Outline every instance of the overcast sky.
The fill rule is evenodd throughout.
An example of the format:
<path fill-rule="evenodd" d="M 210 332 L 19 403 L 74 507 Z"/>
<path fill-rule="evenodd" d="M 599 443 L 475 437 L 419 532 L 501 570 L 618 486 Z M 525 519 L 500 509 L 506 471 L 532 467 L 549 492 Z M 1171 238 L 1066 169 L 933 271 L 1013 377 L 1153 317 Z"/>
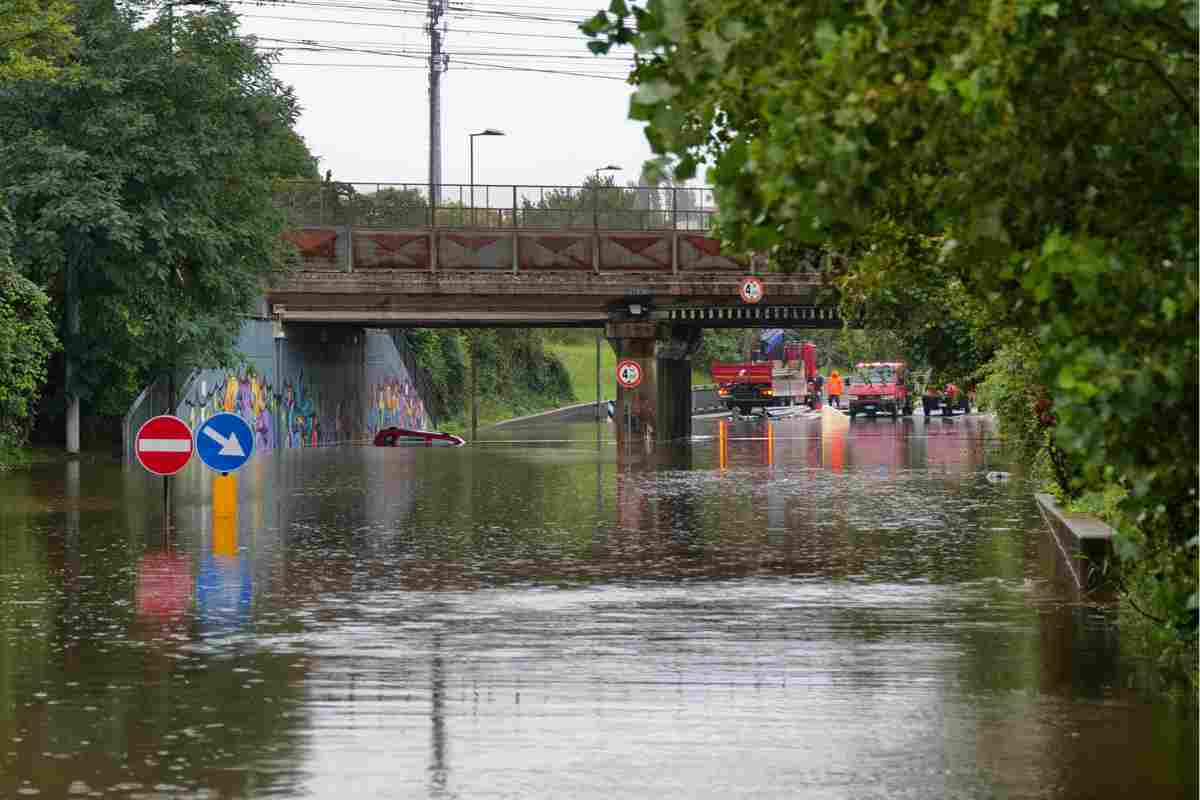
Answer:
<path fill-rule="evenodd" d="M 449 3 L 444 50 L 449 54 L 449 70 L 442 75 L 442 182 L 468 182 L 468 134 L 492 127 L 506 132 L 504 137 L 478 137 L 475 141 L 475 184 L 576 184 L 598 167 L 614 164 L 624 168 L 616 174 L 619 184 L 637 180 L 643 162 L 651 156 L 640 124 L 627 119 L 631 87 L 622 80 L 629 73 L 629 52 L 593 58 L 576 24 L 607 4 L 602 0 L 479 0 Z M 294 87 L 304 109 L 298 127 L 311 149 L 338 180 L 425 182 L 428 176 L 428 37 L 425 32 L 427 0 L 286 0 L 270 3 L 234 2 L 244 33 L 258 36 L 262 47 L 296 48 L 312 41 L 320 50 L 282 49 L 276 75 Z"/>

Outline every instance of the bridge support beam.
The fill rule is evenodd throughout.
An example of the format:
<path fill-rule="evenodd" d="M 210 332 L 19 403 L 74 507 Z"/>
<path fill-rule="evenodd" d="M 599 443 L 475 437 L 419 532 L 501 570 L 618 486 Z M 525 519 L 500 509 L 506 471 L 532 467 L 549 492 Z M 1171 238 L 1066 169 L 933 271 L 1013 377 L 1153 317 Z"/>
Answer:
<path fill-rule="evenodd" d="M 632 390 L 618 386 L 614 414 L 618 447 L 647 446 L 653 442 L 666 442 L 690 438 L 692 429 L 691 357 L 700 346 L 702 329 L 644 321 L 620 320 L 608 322 L 606 335 L 618 358 L 635 360 L 641 366 L 643 377 L 641 384 Z"/>

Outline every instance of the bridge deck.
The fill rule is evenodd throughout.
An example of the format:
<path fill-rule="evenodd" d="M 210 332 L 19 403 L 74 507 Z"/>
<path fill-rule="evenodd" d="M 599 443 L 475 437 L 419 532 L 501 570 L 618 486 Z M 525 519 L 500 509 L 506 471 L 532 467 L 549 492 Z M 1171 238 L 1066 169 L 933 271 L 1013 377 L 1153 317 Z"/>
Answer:
<path fill-rule="evenodd" d="M 635 305 L 642 317 L 705 327 L 786 326 L 836 327 L 842 325 L 834 309 L 816 304 L 820 277 L 818 254 L 794 274 L 762 274 L 766 292 L 763 303 L 748 307 L 738 297 L 742 277 L 760 270 L 748 257 L 727 251 L 706 229 L 714 211 L 708 190 L 605 187 L 456 187 L 459 200 L 447 200 L 449 186 L 431 194 L 425 185 L 291 184 L 278 200 L 295 226 L 285 236 L 296 248 L 295 268 L 268 292 L 269 303 L 283 319 L 294 322 L 345 323 L 388 326 L 599 325 Z M 506 207 L 495 207 L 498 196 L 505 198 Z"/>

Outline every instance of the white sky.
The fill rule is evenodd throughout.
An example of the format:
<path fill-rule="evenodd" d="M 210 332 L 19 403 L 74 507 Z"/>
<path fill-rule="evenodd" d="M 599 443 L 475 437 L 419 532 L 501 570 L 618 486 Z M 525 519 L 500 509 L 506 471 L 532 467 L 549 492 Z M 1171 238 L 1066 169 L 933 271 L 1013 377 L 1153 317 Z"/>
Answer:
<path fill-rule="evenodd" d="M 507 136 L 475 138 L 475 184 L 577 185 L 594 169 L 615 163 L 624 169 L 615 175 L 619 184 L 635 181 L 650 152 L 640 124 L 626 118 L 632 87 L 620 80 L 479 68 L 477 64 L 586 73 L 624 79 L 628 74 L 630 51 L 593 58 L 576 24 L 607 4 L 604 0 L 450 0 L 444 49 L 450 56 L 449 70 L 442 75 L 442 182 L 468 183 L 468 133 L 494 127 Z M 390 53 L 284 50 L 275 74 L 295 88 L 304 111 L 297 127 L 313 152 L 338 180 L 425 183 L 428 177 L 428 37 L 424 32 L 427 0 L 287 0 L 269 3 L 233 2 L 233 9 L 242 16 L 242 33 L 259 36 L 261 47 L 289 47 L 278 39 L 311 40 L 325 47 L 392 51 Z"/>

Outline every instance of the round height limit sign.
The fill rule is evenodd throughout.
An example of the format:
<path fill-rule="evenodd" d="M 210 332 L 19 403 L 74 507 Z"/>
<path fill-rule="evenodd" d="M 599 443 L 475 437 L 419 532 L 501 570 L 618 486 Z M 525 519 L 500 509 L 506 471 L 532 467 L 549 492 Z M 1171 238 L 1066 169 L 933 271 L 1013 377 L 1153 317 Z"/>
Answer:
<path fill-rule="evenodd" d="M 616 371 L 617 381 L 622 388 L 629 389 L 635 388 L 641 384 L 644 376 L 642 367 L 638 362 L 628 359 L 624 359 L 617 364 Z"/>
<path fill-rule="evenodd" d="M 762 280 L 754 276 L 747 276 L 742 279 L 739 288 L 739 294 L 744 303 L 751 304 L 755 304 L 762 300 L 764 293 L 764 286 Z"/>

